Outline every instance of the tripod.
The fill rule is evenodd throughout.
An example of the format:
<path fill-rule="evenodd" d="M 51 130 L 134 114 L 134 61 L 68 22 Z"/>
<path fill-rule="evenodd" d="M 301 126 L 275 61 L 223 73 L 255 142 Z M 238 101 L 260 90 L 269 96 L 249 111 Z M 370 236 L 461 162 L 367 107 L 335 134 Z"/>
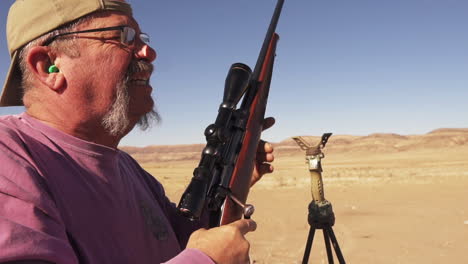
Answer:
<path fill-rule="evenodd" d="M 333 264 L 334 260 L 332 252 L 332 244 L 340 264 L 345 264 L 345 261 L 332 228 L 335 222 L 335 217 L 333 212 L 331 203 L 325 199 L 323 186 L 321 159 L 325 157 L 322 151 L 332 133 L 326 133 L 322 135 L 321 142 L 316 146 L 311 146 L 302 137 L 292 137 L 303 150 L 306 150 L 306 163 L 308 164 L 311 177 L 311 191 L 313 200 L 308 207 L 308 221 L 310 228 L 302 264 L 307 264 L 309 259 L 311 249 L 316 229 L 322 229 L 324 237 L 328 261 L 329 264 Z"/>
<path fill-rule="evenodd" d="M 309 259 L 311 249 L 316 229 L 322 229 L 324 237 L 328 261 L 329 264 L 333 264 L 334 262 L 332 251 L 330 244 L 332 244 L 340 264 L 345 264 L 345 261 L 341 251 L 337 240 L 332 227 L 334 225 L 335 219 L 331 203 L 326 200 L 320 201 L 318 202 L 313 200 L 308 207 L 308 222 L 310 226 L 307 242 L 303 259 L 302 264 L 307 264 Z"/>

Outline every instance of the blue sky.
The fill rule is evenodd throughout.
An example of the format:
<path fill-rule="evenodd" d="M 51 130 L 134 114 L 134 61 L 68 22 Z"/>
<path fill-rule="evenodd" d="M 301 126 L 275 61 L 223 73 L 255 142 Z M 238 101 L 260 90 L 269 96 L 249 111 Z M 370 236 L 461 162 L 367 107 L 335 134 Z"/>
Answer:
<path fill-rule="evenodd" d="M 381 132 L 405 134 L 419 134 L 443 127 L 468 127 L 468 6 L 467 0 L 314 0 L 286 0 L 277 30 L 280 36 L 269 100 L 266 114 L 277 119 L 277 124 L 263 135 L 265 139 L 275 142 L 297 135 L 320 135 L 324 132 L 359 135 Z M 197 1 L 181 0 L 163 1 L 131 0 L 135 15 L 143 30 L 151 35 L 151 41 L 158 54 L 151 83 L 158 108 L 163 117 L 162 123 L 145 132 L 135 130 L 122 140 L 121 145 L 147 146 L 145 145 L 205 143 L 203 132 L 206 126 L 214 121 L 222 96 L 227 70 L 232 63 L 244 62 L 253 68 L 276 1 L 272 0 L 243 0 L 229 1 L 211 0 Z M 8 7 L 14 0 L 1 0 L 0 5 L 0 82 L 3 83 L 9 62 L 5 37 L 5 23 Z M 22 112 L 23 108 L 0 108 L 0 115 Z"/>

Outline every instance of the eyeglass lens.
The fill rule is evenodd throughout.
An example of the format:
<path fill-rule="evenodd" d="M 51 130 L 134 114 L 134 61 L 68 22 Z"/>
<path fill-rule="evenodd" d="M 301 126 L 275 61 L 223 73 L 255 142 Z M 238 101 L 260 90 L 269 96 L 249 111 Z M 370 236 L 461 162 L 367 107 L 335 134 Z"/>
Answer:
<path fill-rule="evenodd" d="M 129 27 L 124 27 L 122 31 L 121 42 L 127 45 L 132 45 L 134 42 L 136 34 L 136 32 L 133 28 Z M 139 36 L 140 39 L 143 43 L 148 44 L 150 40 L 148 35 L 144 33 L 140 33 Z"/>

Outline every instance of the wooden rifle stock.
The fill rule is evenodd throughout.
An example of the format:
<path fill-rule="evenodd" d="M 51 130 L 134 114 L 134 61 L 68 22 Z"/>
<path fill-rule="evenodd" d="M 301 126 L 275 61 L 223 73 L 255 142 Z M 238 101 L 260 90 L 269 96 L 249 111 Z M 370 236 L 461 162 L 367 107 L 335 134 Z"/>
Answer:
<path fill-rule="evenodd" d="M 231 193 L 239 200 L 245 204 L 247 199 L 248 193 L 250 188 L 251 178 L 253 172 L 256 152 L 263 128 L 262 128 L 267 102 L 271 80 L 276 46 L 279 37 L 275 32 L 270 42 L 265 61 L 262 66 L 259 80 L 257 84 L 258 86 L 257 92 L 250 108 L 250 112 L 243 142 L 229 186 Z M 221 219 L 221 225 L 230 223 L 241 218 L 243 214 L 242 208 L 230 199 L 226 199 Z"/>

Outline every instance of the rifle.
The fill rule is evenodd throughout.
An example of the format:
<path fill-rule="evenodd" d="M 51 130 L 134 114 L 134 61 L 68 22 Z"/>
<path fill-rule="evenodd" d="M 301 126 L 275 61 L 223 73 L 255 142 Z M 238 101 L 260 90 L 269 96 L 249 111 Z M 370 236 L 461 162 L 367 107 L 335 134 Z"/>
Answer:
<path fill-rule="evenodd" d="M 275 32 L 284 0 L 278 0 L 267 32 L 253 72 L 248 66 L 242 63 L 234 63 L 230 68 L 226 78 L 223 98 L 215 122 L 207 127 L 204 133 L 207 143 L 202 152 L 198 167 L 194 170 L 192 179 L 182 196 L 178 206 L 179 211 L 185 216 L 192 220 L 199 219 L 206 207 L 209 211 L 209 226 L 213 227 L 230 223 L 244 217 L 248 219 L 254 210 L 253 206 L 245 204 L 249 192 L 251 177 L 254 168 L 255 156 L 260 138 L 272 75 L 276 46 L 279 37 Z M 237 105 L 242 97 L 241 106 L 237 109 Z"/>

